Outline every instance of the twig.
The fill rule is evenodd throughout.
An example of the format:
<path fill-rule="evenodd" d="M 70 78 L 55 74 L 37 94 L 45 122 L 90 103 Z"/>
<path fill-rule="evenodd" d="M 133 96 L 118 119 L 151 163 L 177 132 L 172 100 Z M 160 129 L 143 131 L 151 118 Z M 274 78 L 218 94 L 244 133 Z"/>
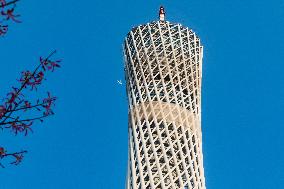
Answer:
<path fill-rule="evenodd" d="M 18 90 L 17 91 L 15 95 L 17 97 L 20 93 L 25 87 L 29 80 L 29 79 L 33 77 L 37 71 L 42 65 L 42 64 L 41 62 L 33 72 L 30 77 L 26 79 L 26 80 L 22 85 L 20 89 Z M 3 116 L 5 116 L 8 111 L 8 114 L 3 121 L 0 122 L 0 125 L 4 125 L 6 124 L 5 121 L 9 118 L 6 118 L 11 116 L 11 115 L 14 111 L 9 109 L 11 108 L 9 107 Z M 56 50 L 55 50 L 51 52 L 44 61 L 48 61 L 51 56 L 56 53 Z M 14 108 L 15 109 L 17 108 L 17 104 Z"/>
<path fill-rule="evenodd" d="M 39 104 L 27 107 L 17 108 L 19 109 L 9 110 L 5 112 L 11 112 L 11 111 L 15 112 L 21 110 L 29 109 L 36 108 L 36 107 L 44 105 L 46 103 L 43 103 Z M 3 117 L 4 117 L 4 116 L 3 115 Z"/>
<path fill-rule="evenodd" d="M 0 126 L 2 125 L 5 125 L 13 123 L 17 123 L 28 122 L 36 120 L 40 120 L 48 116 L 49 115 L 46 115 L 38 117 L 28 119 L 18 120 L 11 121 L 7 122 L 3 122 L 3 124 L 1 121 Z M 12 117 L 8 117 L 9 118 L 10 118 Z M 6 120 L 7 118 L 6 116 Z"/>
<path fill-rule="evenodd" d="M 2 8 L 6 6 L 8 6 L 12 4 L 14 4 L 19 1 L 21 0 L 14 0 L 12 1 L 11 1 L 7 3 L 3 4 L 5 5 L 0 5 L 0 8 Z"/>

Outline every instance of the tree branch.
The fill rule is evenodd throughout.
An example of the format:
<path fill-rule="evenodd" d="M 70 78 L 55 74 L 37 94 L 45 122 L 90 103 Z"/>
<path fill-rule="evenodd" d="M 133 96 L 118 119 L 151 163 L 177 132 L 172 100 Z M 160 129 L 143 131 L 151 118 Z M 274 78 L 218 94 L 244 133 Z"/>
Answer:
<path fill-rule="evenodd" d="M 10 153 L 2 155 L 2 157 L 12 156 L 15 155 L 19 155 L 24 153 L 28 153 L 27 152 L 26 150 L 22 151 L 13 153 Z"/>
<path fill-rule="evenodd" d="M 24 89 L 28 82 L 30 78 L 34 76 L 38 70 L 42 65 L 42 63 L 40 63 L 33 72 L 30 77 L 26 79 L 26 80 L 22 85 L 20 89 L 18 90 L 17 91 L 15 95 L 17 97 L 23 89 Z M 3 121 L 0 122 L 0 125 L 4 125 L 6 124 L 5 121 L 9 118 L 6 118 L 11 116 L 11 115 L 14 111 L 9 107 L 3 116 L 6 116 L 6 113 L 8 113 L 7 117 L 5 117 Z M 48 61 L 51 56 L 56 53 L 56 50 L 55 50 L 51 52 L 44 61 Z M 16 106 L 13 108 L 15 109 L 18 107 Z"/>
<path fill-rule="evenodd" d="M 40 120 L 46 117 L 48 117 L 48 115 L 45 115 L 41 116 L 33 118 L 27 119 L 17 120 L 5 122 L 2 123 L 1 121 L 0 126 L 3 125 L 7 125 L 12 123 L 16 123 L 29 122 L 31 121 Z M 12 117 L 8 117 L 8 118 L 6 116 L 6 119 L 10 118 Z"/>
<path fill-rule="evenodd" d="M 10 164 L 18 165 L 22 160 L 23 158 L 23 154 L 27 153 L 27 151 L 25 150 L 19 151 L 21 152 L 9 153 L 5 153 L 5 151 L 3 147 L 0 147 L 0 167 L 5 168 L 5 167 L 1 162 L 1 160 L 8 157 L 12 157 L 16 159 L 12 162 Z"/>
<path fill-rule="evenodd" d="M 5 5 L 0 5 L 0 8 L 4 8 L 6 6 L 10 6 L 8 5 L 14 4 L 19 1 L 21 0 L 14 0 L 12 1 L 11 1 L 7 3 L 3 4 Z"/>
<path fill-rule="evenodd" d="M 19 108 L 17 109 L 11 110 L 6 111 L 8 112 L 15 112 L 21 110 L 25 110 L 35 108 L 39 106 L 42 106 L 46 103 L 40 103 L 42 104 L 37 104 L 32 106 Z"/>

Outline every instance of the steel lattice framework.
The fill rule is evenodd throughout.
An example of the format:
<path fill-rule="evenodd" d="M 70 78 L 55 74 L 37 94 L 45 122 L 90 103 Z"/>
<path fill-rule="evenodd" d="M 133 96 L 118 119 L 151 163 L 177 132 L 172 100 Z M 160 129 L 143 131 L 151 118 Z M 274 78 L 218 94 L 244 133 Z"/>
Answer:
<path fill-rule="evenodd" d="M 199 39 L 193 31 L 179 24 L 175 24 L 161 20 L 138 26 L 134 28 L 130 31 L 125 39 L 124 45 L 125 67 L 129 108 L 129 154 L 127 188 L 130 189 L 185 189 L 183 188 L 205 189 L 205 182 L 203 164 L 202 146 L 201 125 L 201 101 L 202 47 Z"/>

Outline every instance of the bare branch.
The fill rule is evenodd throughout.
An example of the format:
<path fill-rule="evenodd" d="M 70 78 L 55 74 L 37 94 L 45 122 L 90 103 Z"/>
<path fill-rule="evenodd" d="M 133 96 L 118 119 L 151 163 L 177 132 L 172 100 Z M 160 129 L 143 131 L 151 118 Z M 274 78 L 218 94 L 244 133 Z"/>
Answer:
<path fill-rule="evenodd" d="M 8 110 L 7 112 L 9 112 L 13 111 L 14 112 L 22 110 L 33 109 L 38 107 L 42 107 L 45 103 L 40 103 L 42 104 L 38 104 L 27 107 L 24 107 L 12 110 Z"/>
<path fill-rule="evenodd" d="M 14 158 L 14 162 L 13 160 L 10 164 L 19 165 L 17 164 L 21 163 L 22 160 L 24 156 L 22 155 L 28 152 L 25 150 L 19 152 L 11 153 L 6 153 L 6 150 L 2 147 L 0 147 L 0 161 L 3 160 L 5 158 Z M 5 168 L 5 166 L 0 162 L 0 167 Z"/>
<path fill-rule="evenodd" d="M 1 121 L 0 126 L 2 125 L 6 125 L 14 123 L 18 123 L 29 122 L 37 120 L 40 120 L 44 118 L 50 116 L 48 115 L 45 115 L 41 116 L 28 119 L 25 119 L 19 120 L 15 118 L 9 117 L 6 119 L 10 118 L 14 120 L 12 121 L 4 122 L 3 124 Z"/>
<path fill-rule="evenodd" d="M 25 82 L 21 85 L 20 89 L 17 90 L 15 94 L 15 98 L 17 98 L 20 94 L 21 91 L 25 88 L 28 83 L 29 79 L 33 77 L 34 77 L 34 76 L 42 65 L 41 62 L 32 73 L 29 77 L 29 78 L 26 78 Z M 9 106 L 8 108 L 2 117 L 6 116 L 0 123 L 0 125 L 4 125 L 6 120 L 9 119 L 6 117 L 11 117 L 11 115 L 18 106 L 18 105 L 19 104 L 15 105 L 14 109 L 11 110 L 12 106 Z M 56 53 L 56 50 L 55 50 L 51 52 L 44 61 L 48 61 L 50 57 Z M 5 114 L 9 113 L 8 114 L 8 115 Z"/>
<path fill-rule="evenodd" d="M 9 2 L 8 2 L 3 5 L 0 5 L 0 8 L 3 8 L 10 5 L 14 4 L 19 1 L 21 0 L 14 0 Z"/>

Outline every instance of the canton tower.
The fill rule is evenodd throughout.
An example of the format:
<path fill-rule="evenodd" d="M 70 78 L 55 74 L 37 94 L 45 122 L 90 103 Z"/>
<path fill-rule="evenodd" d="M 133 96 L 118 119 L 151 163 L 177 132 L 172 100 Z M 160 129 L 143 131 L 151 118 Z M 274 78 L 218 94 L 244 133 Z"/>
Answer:
<path fill-rule="evenodd" d="M 203 163 L 201 123 L 201 89 L 202 67 L 203 48 L 197 35 L 190 29 L 179 24 L 166 21 L 164 8 L 160 6 L 159 16 L 159 20 L 137 26 L 132 29 L 127 35 L 124 41 L 124 49 L 125 69 L 129 109 L 128 113 L 129 120 L 128 132 L 129 130 L 129 142 L 128 169 L 126 187 L 128 189 L 205 189 L 205 183 Z"/>

